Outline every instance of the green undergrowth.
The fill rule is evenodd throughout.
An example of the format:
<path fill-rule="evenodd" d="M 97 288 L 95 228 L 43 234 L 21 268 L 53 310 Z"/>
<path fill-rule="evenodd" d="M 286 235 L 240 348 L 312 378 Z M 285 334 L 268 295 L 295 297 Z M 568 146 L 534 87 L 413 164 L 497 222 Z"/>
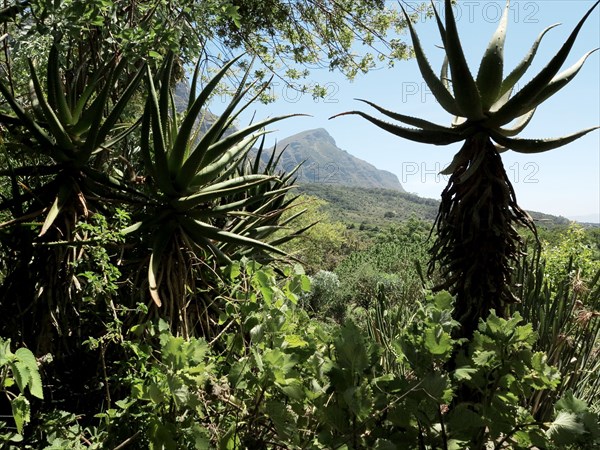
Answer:
<path fill-rule="evenodd" d="M 173 335 L 167 320 L 150 320 L 122 330 L 121 338 L 109 342 L 124 354 L 104 380 L 105 399 L 93 415 L 83 416 L 70 413 L 68 405 L 52 408 L 52 386 L 44 385 L 47 400 L 26 411 L 23 405 L 32 397 L 43 397 L 36 366 L 25 348 L 11 354 L 9 341 L 4 343 L 1 362 L 4 394 L 15 405 L 13 417 L 2 422 L 2 448 L 44 448 L 257 449 L 261 448 L 362 449 L 488 448 L 591 448 L 600 442 L 598 417 L 568 390 L 555 402 L 550 419 L 541 421 L 534 417 L 525 400 L 533 395 L 552 392 L 560 383 L 560 372 L 548 364 L 547 355 L 534 349 L 538 336 L 517 312 L 509 320 L 490 315 L 469 343 L 453 340 L 452 331 L 458 325 L 452 318 L 453 298 L 445 292 L 418 298 L 413 319 L 389 339 L 374 339 L 373 332 L 350 320 L 338 325 L 312 320 L 298 302 L 311 286 L 301 267 L 287 268 L 283 277 L 270 267 L 247 260 L 229 266 L 225 282 L 230 286 L 219 321 L 221 332 L 211 340 Z M 476 394 L 468 401 L 461 401 L 460 391 L 466 389 Z"/>

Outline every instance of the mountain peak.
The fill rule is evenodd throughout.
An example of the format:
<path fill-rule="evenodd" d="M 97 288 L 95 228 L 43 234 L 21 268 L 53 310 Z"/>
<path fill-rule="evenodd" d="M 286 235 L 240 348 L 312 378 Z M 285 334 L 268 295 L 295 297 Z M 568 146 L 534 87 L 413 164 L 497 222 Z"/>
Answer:
<path fill-rule="evenodd" d="M 378 169 L 367 162 L 355 157 L 343 150 L 337 147 L 335 140 L 323 127 L 304 131 L 282 140 L 276 145 L 279 151 L 285 148 L 280 161 L 280 168 L 288 172 L 302 162 L 302 165 L 297 173 L 297 183 L 314 183 L 333 184 L 362 187 L 390 189 L 405 192 L 398 179 L 393 173 Z M 270 152 L 266 152 L 263 157 L 268 158 Z"/>
<path fill-rule="evenodd" d="M 315 142 L 324 144 L 326 143 L 330 145 L 336 146 L 336 143 L 333 137 L 329 134 L 327 130 L 323 128 L 313 129 L 304 131 L 290 137 L 283 141 L 289 141 L 291 138 L 295 141 L 307 141 L 313 143 Z"/>

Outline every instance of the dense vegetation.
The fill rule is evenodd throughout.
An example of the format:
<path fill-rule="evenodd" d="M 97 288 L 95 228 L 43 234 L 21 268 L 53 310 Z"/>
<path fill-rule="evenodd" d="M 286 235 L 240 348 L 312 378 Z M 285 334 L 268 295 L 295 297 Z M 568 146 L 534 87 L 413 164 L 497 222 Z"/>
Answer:
<path fill-rule="evenodd" d="M 597 448 L 600 443 L 600 233 L 574 225 L 535 232 L 524 228 L 494 237 L 520 246 L 508 259 L 515 266 L 496 288 L 519 299 L 500 313 L 488 307 L 467 338 L 457 310 L 464 309 L 465 295 L 439 289 L 453 272 L 430 262 L 439 259 L 438 232 L 444 231 L 444 203 L 432 236 L 432 223 L 395 205 L 393 223 L 357 221 L 334 214 L 326 201 L 293 193 L 294 173 L 278 173 L 276 157 L 261 162 L 265 127 L 286 117 L 274 117 L 233 129 L 238 113 L 264 94 L 267 85 L 237 57 L 209 72 L 200 57 L 184 109 L 176 108 L 173 91 L 193 53 L 245 47 L 263 58 L 270 53 L 306 64 L 321 57 L 350 75 L 370 65 L 349 55 L 355 30 L 367 45 L 396 22 L 380 1 L 328 2 L 315 12 L 313 2 L 52 2 L 5 3 L 0 15 L 2 26 L 0 68 L 0 312 L 0 442 L 1 448 L 50 449 L 372 449 Z M 211 97 L 224 89 L 232 93 L 223 114 L 206 119 Z M 307 54 L 293 52 L 295 40 L 307 38 Z M 232 89 L 225 80 L 233 73 L 240 75 Z M 397 41 L 388 50 L 397 53 L 406 47 Z M 129 17 L 126 25 L 114 18 Z"/>

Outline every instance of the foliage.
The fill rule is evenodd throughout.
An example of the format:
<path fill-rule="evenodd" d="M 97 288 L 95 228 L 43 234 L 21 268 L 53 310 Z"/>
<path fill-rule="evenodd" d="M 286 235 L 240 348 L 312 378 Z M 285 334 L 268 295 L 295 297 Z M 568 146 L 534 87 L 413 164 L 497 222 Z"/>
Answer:
<path fill-rule="evenodd" d="M 456 302 L 447 291 L 429 295 L 423 288 L 429 283 L 414 262 L 424 265 L 428 226 L 414 219 L 387 229 L 365 222 L 370 238 L 359 244 L 321 211 L 310 211 L 321 224 L 301 223 L 301 231 L 289 232 L 299 214 L 289 210 L 296 198 L 287 196 L 294 175 L 276 174 L 276 156 L 265 165 L 247 155 L 276 117 L 233 131 L 232 122 L 265 88 L 245 64 L 230 105 L 208 125 L 199 123 L 219 85 L 242 59 L 232 59 L 211 78 L 201 78 L 205 66 L 199 63 L 185 111 L 176 110 L 171 90 L 194 49 L 249 48 L 269 65 L 289 55 L 296 63 L 315 62 L 326 53 L 330 64 L 351 76 L 372 63 L 351 56 L 353 24 L 377 20 L 363 37 L 366 45 L 396 20 L 381 1 L 323 3 L 315 10 L 312 2 L 154 3 L 39 1 L 6 4 L 0 15 L 4 30 L 0 113 L 3 160 L 0 188 L 1 315 L 9 318 L 0 325 L 0 389 L 3 394 L 0 445 L 4 448 L 45 449 L 362 448 L 562 448 L 599 446 L 598 415 L 582 399 L 597 403 L 598 275 L 591 279 L 591 253 L 568 254 L 568 247 L 585 243 L 577 229 L 555 253 L 548 252 L 550 278 L 537 260 L 522 262 L 522 312 L 479 320 L 471 341 L 457 339 Z M 289 240 L 308 228 L 313 233 L 311 279 L 300 266 L 271 258 L 279 244 L 303 252 Z M 379 214 L 384 223 L 404 216 L 388 205 Z M 465 89 L 455 82 L 457 107 L 467 107 Z M 399 40 L 389 50 L 402 53 L 406 49 Z M 33 84 L 28 98 L 25 80 L 30 77 Z M 293 80 L 304 75 L 291 71 L 286 75 Z M 306 46 L 296 51 L 298 41 L 306 40 Z M 416 208 L 433 206 L 424 199 Z"/>
<path fill-rule="evenodd" d="M 322 199 L 328 202 L 322 207 L 325 213 L 348 226 L 357 228 L 364 223 L 369 229 L 382 229 L 394 224 L 399 224 L 414 217 L 427 222 L 434 221 L 439 204 L 436 200 L 422 198 L 415 195 L 392 190 L 355 187 L 318 183 L 299 185 L 299 191 L 306 195 Z M 393 212 L 393 217 L 386 217 L 387 212 Z"/>
<path fill-rule="evenodd" d="M 283 216 L 284 220 L 293 218 L 292 224 L 297 228 L 306 230 L 299 237 L 285 244 L 281 247 L 287 254 L 298 259 L 305 267 L 308 273 L 313 273 L 319 270 L 332 270 L 343 257 L 349 244 L 350 239 L 344 225 L 333 218 L 326 210 L 328 205 L 326 201 L 318 198 L 302 194 L 295 200 L 293 209 Z M 303 211 L 300 216 L 294 217 L 299 211 Z"/>
<path fill-rule="evenodd" d="M 561 380 L 556 392 L 539 393 L 531 397 L 528 402 L 534 415 L 541 420 L 547 420 L 552 412 L 552 405 L 559 397 L 572 390 L 578 397 L 597 407 L 600 400 L 600 384 L 597 374 L 599 367 L 597 359 L 600 335 L 600 269 L 583 274 L 581 267 L 593 267 L 598 261 L 579 258 L 585 254 L 569 255 L 574 236 L 573 230 L 580 230 L 575 226 L 563 234 L 563 240 L 552 247 L 541 250 L 535 246 L 527 255 L 522 257 L 516 274 L 517 294 L 521 301 L 511 309 L 518 312 L 532 325 L 539 336 L 534 349 L 546 352 L 550 364 L 554 365 L 561 372 Z M 549 261 L 545 259 L 544 254 L 552 257 Z M 556 249 L 565 249 L 559 253 Z"/>
<path fill-rule="evenodd" d="M 23 438 L 24 426 L 31 421 L 31 408 L 29 399 L 25 394 L 27 389 L 29 395 L 40 399 L 44 399 L 42 383 L 36 359 L 32 352 L 28 348 L 21 347 L 13 353 L 10 348 L 11 344 L 10 339 L 0 338 L 0 390 L 6 397 L 10 403 L 14 424 L 16 428 L 16 433 L 4 430 L 8 425 L 0 420 L 0 442 L 20 442 Z M 14 393 L 15 387 L 18 392 Z"/>
<path fill-rule="evenodd" d="M 365 249 L 353 252 L 337 266 L 334 272 L 339 278 L 341 287 L 339 294 L 346 313 L 358 308 L 353 314 L 363 315 L 360 311 L 365 311 L 368 316 L 381 301 L 385 302 L 386 308 L 400 308 L 407 317 L 414 313 L 414 300 L 422 295 L 423 281 L 418 269 L 427 263 L 427 252 L 425 244 L 427 238 L 427 225 L 417 220 L 411 220 L 400 226 L 392 227 L 378 235 L 373 243 Z"/>
<path fill-rule="evenodd" d="M 456 117 L 449 128 L 421 119 L 393 112 L 367 101 L 363 101 L 390 118 L 412 127 L 391 124 L 360 111 L 345 112 L 337 115 L 356 114 L 385 130 L 402 138 L 428 144 L 443 145 L 464 141 L 463 146 L 443 173 L 451 176 L 444 190 L 436 222 L 437 238 L 431 250 L 430 272 L 439 264 L 445 280 L 438 288 L 448 289 L 457 296 L 456 317 L 462 325 L 460 333 L 468 338 L 476 330 L 479 319 L 486 317 L 491 309 L 502 316 L 506 305 L 515 301 L 510 289 L 511 267 L 519 257 L 522 241 L 515 227 L 521 224 L 536 232 L 530 216 L 518 206 L 515 193 L 503 167 L 499 152 L 510 149 L 523 153 L 543 152 L 563 146 L 598 128 L 594 127 L 560 138 L 542 140 L 515 138 L 529 123 L 537 107 L 570 82 L 593 51 L 589 52 L 570 68 L 559 73 L 585 21 L 600 2 L 595 3 L 581 20 L 557 53 L 541 71 L 513 95 L 513 90 L 531 64 L 541 40 L 550 27 L 543 31 L 519 65 L 508 76 L 504 76 L 504 47 L 510 5 L 508 1 L 496 31 L 492 37 L 484 54 L 476 78 L 471 74 L 460 41 L 451 1 L 445 0 L 445 23 L 434 10 L 445 54 L 445 58 L 439 78 L 433 71 L 423 51 L 418 37 L 403 7 L 421 74 L 436 99 L 445 110 Z M 516 121 L 513 127 L 505 128 L 511 121 Z"/>
<path fill-rule="evenodd" d="M 180 60 L 178 70 L 180 78 L 185 66 L 202 54 L 206 63 L 221 64 L 233 54 L 245 52 L 260 59 L 263 66 L 252 75 L 263 82 L 273 70 L 294 88 L 311 92 L 317 96 L 327 95 L 322 85 L 311 86 L 301 81 L 309 75 L 308 66 L 320 66 L 339 71 L 351 78 L 374 67 L 378 61 L 392 62 L 409 57 L 409 49 L 402 40 L 387 36 L 402 29 L 404 24 L 396 9 L 379 0 L 365 0 L 360 2 L 332 1 L 315 3 L 311 0 L 290 3 L 276 0 L 230 1 L 225 2 L 210 0 L 199 2 L 187 0 L 159 4 L 149 1 L 140 1 L 133 5 L 121 0 L 101 0 L 83 3 L 63 0 L 49 3 L 37 0 L 21 2 L 15 0 L 4 3 L 0 21 L 10 24 L 6 30 L 11 38 L 4 41 L 5 46 L 10 41 L 12 61 L 1 60 L 13 86 L 26 91 L 26 82 L 21 78 L 24 55 L 45 54 L 54 36 L 62 36 L 64 49 L 71 53 L 76 60 L 97 68 L 117 54 L 130 61 L 142 55 L 159 62 L 169 50 L 177 50 Z"/>
<path fill-rule="evenodd" d="M 600 261 L 584 228 L 576 223 L 572 223 L 561 235 L 560 241 L 551 246 L 548 242 L 544 242 L 542 256 L 545 262 L 544 272 L 550 284 L 556 286 L 561 280 L 566 266 L 571 264 L 572 270 L 572 276 L 587 279 L 591 279 L 600 268 Z"/>

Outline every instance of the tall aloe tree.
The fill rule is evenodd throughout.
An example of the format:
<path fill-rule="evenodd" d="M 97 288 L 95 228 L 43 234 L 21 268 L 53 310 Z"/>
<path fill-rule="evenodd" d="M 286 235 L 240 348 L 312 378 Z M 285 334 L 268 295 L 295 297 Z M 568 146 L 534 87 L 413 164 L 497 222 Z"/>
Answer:
<path fill-rule="evenodd" d="M 506 303 L 515 301 L 510 286 L 511 266 L 516 262 L 522 243 L 515 226 L 520 224 L 535 230 L 532 220 L 517 204 L 515 193 L 501 161 L 500 153 L 509 150 L 527 154 L 544 152 L 566 145 L 599 127 L 592 127 L 564 137 L 549 139 L 525 139 L 516 137 L 529 123 L 537 107 L 571 81 L 594 50 L 587 53 L 573 66 L 559 73 L 584 23 L 599 2 L 595 3 L 577 25 L 566 41 L 544 68 L 518 91 L 513 92 L 517 83 L 529 68 L 543 37 L 553 26 L 544 29 L 523 59 L 511 73 L 504 77 L 504 47 L 509 11 L 509 2 L 484 54 L 476 78 L 472 75 L 463 52 L 450 0 L 445 0 L 445 23 L 433 8 L 445 52 L 445 59 L 439 76 L 433 71 L 407 14 L 403 9 L 412 39 L 416 58 L 421 74 L 440 105 L 455 117 L 450 127 L 390 111 L 366 100 L 361 100 L 386 116 L 411 127 L 389 123 L 360 111 L 346 112 L 338 115 L 357 114 L 381 128 L 402 138 L 422 143 L 441 145 L 464 142 L 452 162 L 442 173 L 451 176 L 443 192 L 436 222 L 437 238 L 431 250 L 430 272 L 438 263 L 446 280 L 439 288 L 449 289 L 456 297 L 455 317 L 462 325 L 463 335 L 468 337 L 477 329 L 478 321 L 493 310 L 502 315 Z"/>

